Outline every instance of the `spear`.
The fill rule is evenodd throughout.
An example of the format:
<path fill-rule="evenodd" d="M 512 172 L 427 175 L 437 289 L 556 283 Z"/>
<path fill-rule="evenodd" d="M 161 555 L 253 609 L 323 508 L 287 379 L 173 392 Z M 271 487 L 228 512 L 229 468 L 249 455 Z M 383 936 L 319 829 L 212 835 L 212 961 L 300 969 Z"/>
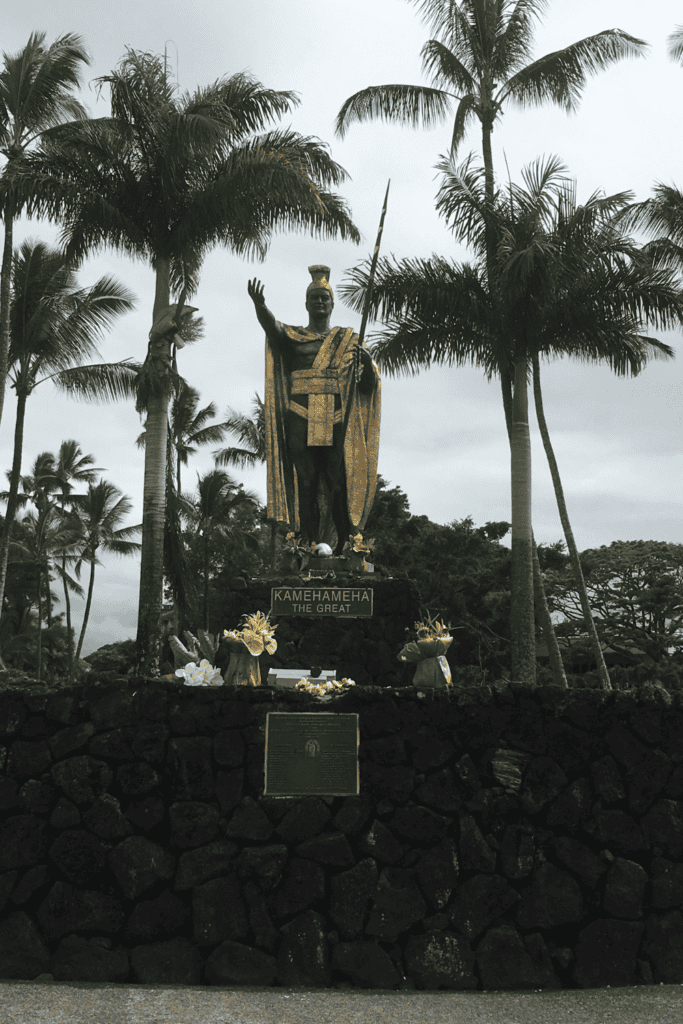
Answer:
<path fill-rule="evenodd" d="M 362 349 L 371 304 L 374 282 L 387 206 L 390 183 L 389 179 L 382 209 L 377 237 L 372 258 L 361 323 L 356 350 Z M 352 371 L 348 399 L 342 426 L 341 441 L 333 478 L 335 482 L 332 491 L 332 502 L 341 484 L 340 472 L 343 465 L 345 440 L 356 386 L 360 376 L 360 359 L 354 350 L 354 362 L 358 357 L 358 361 Z"/>

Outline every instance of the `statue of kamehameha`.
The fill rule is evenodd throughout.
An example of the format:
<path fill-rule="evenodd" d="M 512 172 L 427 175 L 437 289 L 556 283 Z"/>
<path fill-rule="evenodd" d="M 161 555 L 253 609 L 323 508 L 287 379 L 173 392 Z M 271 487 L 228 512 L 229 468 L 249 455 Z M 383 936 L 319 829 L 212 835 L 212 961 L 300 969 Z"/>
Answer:
<path fill-rule="evenodd" d="M 254 278 L 247 287 L 266 337 L 266 377 L 265 398 L 268 519 L 288 524 L 304 543 L 330 541 L 320 534 L 324 524 L 323 510 L 329 509 L 337 536 L 335 554 L 340 554 L 349 534 L 363 530 L 375 496 L 379 440 L 381 393 L 378 368 L 352 328 L 330 327 L 334 298 L 329 281 L 330 267 L 319 265 L 308 267 L 312 278 L 306 292 L 307 328 L 280 324 L 265 305 L 263 284 Z"/>

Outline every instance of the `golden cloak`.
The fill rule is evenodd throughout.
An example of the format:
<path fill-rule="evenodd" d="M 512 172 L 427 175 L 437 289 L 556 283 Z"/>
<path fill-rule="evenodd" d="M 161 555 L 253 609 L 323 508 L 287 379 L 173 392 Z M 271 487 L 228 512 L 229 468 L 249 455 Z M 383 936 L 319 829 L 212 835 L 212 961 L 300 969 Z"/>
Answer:
<path fill-rule="evenodd" d="M 265 401 L 265 418 L 267 465 L 267 513 L 269 519 L 285 523 L 296 533 L 299 529 L 297 474 L 287 442 L 285 415 L 289 408 L 309 419 L 305 409 L 291 400 L 293 376 L 287 373 L 281 353 L 275 350 L 266 336 Z M 374 361 L 375 384 L 370 393 L 364 394 L 354 385 L 351 401 L 351 408 L 345 440 L 343 465 L 346 479 L 348 513 L 353 529 L 363 530 L 373 502 L 376 488 L 381 406 L 381 387 L 378 368 Z M 349 402 L 353 365 L 353 349 L 359 338 L 352 328 L 334 327 L 323 340 L 312 371 L 295 371 L 295 378 L 310 377 L 310 385 L 305 388 L 297 380 L 297 392 L 309 392 L 309 415 L 325 414 L 325 402 L 329 424 L 316 427 L 317 432 L 330 433 L 333 422 L 342 421 Z M 291 338 L 302 341 L 315 336 L 303 328 L 280 325 Z M 333 408 L 333 393 L 340 393 L 341 412 L 329 415 Z"/>

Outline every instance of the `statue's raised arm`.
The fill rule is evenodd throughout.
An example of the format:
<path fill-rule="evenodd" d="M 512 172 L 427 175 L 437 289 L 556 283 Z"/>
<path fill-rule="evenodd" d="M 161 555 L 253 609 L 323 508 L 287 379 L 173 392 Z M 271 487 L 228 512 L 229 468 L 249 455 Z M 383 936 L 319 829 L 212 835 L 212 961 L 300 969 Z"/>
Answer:
<path fill-rule="evenodd" d="M 271 342 L 276 344 L 281 341 L 283 332 L 281 326 L 276 320 L 273 314 L 266 306 L 264 296 L 264 286 L 258 279 L 254 278 L 248 282 L 248 293 L 254 304 L 257 317 L 262 328 Z"/>

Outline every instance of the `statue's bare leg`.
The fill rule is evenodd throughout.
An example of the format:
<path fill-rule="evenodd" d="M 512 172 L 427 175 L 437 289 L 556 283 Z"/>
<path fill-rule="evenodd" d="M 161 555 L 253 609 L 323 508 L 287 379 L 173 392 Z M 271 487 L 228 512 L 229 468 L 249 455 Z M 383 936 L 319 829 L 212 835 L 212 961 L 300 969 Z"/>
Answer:
<path fill-rule="evenodd" d="M 333 447 L 326 449 L 325 464 L 325 479 L 328 495 L 333 496 L 332 503 L 332 518 L 337 534 L 337 542 L 334 554 L 339 557 L 351 531 L 351 524 L 348 514 L 348 507 L 345 466 L 343 458 L 339 467 L 338 482 L 335 478 L 338 457 L 342 440 L 342 423 L 334 425 L 333 440 Z M 335 494 L 334 489 L 337 481 L 339 486 Z"/>
<path fill-rule="evenodd" d="M 319 540 L 320 514 L 318 503 L 318 487 L 320 455 L 307 445 L 308 422 L 294 413 L 287 413 L 287 436 L 294 466 L 297 472 L 300 530 L 301 540 L 306 543 Z"/>

